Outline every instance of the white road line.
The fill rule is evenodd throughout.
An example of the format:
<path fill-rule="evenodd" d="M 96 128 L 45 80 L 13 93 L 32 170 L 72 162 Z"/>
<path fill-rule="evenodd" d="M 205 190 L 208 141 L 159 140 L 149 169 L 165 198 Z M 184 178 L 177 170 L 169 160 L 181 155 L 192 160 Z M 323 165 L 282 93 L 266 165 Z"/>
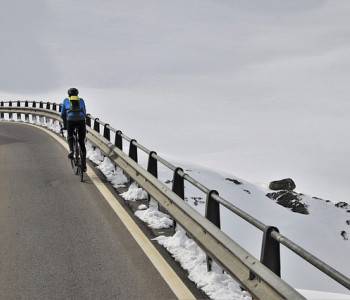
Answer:
<path fill-rule="evenodd" d="M 109 190 L 96 174 L 94 170 L 87 165 L 87 174 L 113 210 L 123 223 L 135 240 L 158 271 L 178 299 L 196 299 L 195 297 L 179 277 L 162 256 L 151 242 L 142 231 L 115 197 Z M 33 124 L 23 123 L 16 123 L 19 124 L 29 125 L 41 129 L 51 136 L 58 142 L 68 151 L 68 144 L 65 142 L 55 134 L 47 129 Z M 11 123 L 12 124 L 16 124 L 15 122 Z"/>

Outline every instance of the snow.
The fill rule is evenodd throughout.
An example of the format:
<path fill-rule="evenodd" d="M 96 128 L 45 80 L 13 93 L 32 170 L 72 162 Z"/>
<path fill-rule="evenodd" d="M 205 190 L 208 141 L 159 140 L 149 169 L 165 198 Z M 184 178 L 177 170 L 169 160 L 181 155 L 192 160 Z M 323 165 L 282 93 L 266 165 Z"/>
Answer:
<path fill-rule="evenodd" d="M 124 187 L 128 182 L 128 180 L 121 169 L 114 164 L 108 157 L 105 157 L 99 149 L 95 147 L 89 142 L 86 143 L 87 154 L 87 158 L 96 164 L 98 169 L 100 169 L 102 173 L 106 176 L 106 178 L 111 184 L 115 188 Z"/>
<path fill-rule="evenodd" d="M 138 210 L 146 210 L 148 207 L 144 204 L 142 204 L 138 206 Z"/>
<path fill-rule="evenodd" d="M 350 227 L 346 222 L 350 217 L 346 209 L 335 207 L 334 203 L 316 199 L 306 195 L 302 196 L 302 200 L 308 205 L 309 215 L 304 215 L 293 212 L 289 209 L 281 206 L 265 196 L 270 190 L 253 184 L 229 174 L 219 173 L 194 165 L 180 165 L 192 176 L 211 189 L 217 189 L 224 198 L 233 204 L 266 224 L 278 227 L 281 233 L 302 246 L 307 250 L 347 276 L 349 276 L 350 264 L 349 258 L 350 248 L 350 242 L 341 236 L 341 231 L 350 232 Z M 322 291 L 350 293 L 349 291 L 333 281 L 289 250 L 281 245 L 281 260 L 282 278 L 295 287 L 303 289 L 324 290 Z M 256 257 L 260 257 L 262 238 L 261 232 L 226 209 L 221 206 L 221 224 L 222 230 Z M 200 198 L 205 199 L 205 195 L 190 185 L 186 185 L 185 195 L 188 199 L 187 203 L 203 215 L 205 211 L 205 202 L 196 203 L 192 198 Z M 230 177 L 242 183 L 236 184 L 225 179 Z M 300 276 L 300 274 L 307 274 L 307 276 Z"/>
<path fill-rule="evenodd" d="M 87 143 L 86 146 L 87 153 L 86 155 L 88 159 L 89 159 L 96 164 L 99 165 L 103 162 L 104 158 L 104 156 L 100 150 L 92 145 L 93 144 Z"/>
<path fill-rule="evenodd" d="M 206 262 L 206 255 L 197 245 L 193 240 L 187 237 L 185 232 L 181 229 L 178 229 L 174 235 L 169 237 L 164 236 L 160 236 L 154 239 L 171 253 L 175 260 L 181 264 L 182 268 L 188 271 L 190 279 L 212 299 L 235 299 L 246 300 L 251 299 L 250 295 L 246 292 L 241 290 L 240 286 L 228 275 L 224 273 L 219 269 L 208 272 Z"/>
<path fill-rule="evenodd" d="M 347 295 L 335 293 L 330 293 L 317 291 L 309 290 L 298 290 L 299 292 L 309 300 L 350 300 L 350 295 Z"/>
<path fill-rule="evenodd" d="M 148 194 L 141 188 L 139 188 L 137 184 L 134 181 L 129 187 L 128 191 L 125 192 L 120 194 L 124 199 L 130 201 L 134 201 L 146 199 L 148 198 Z"/>
<path fill-rule="evenodd" d="M 148 224 L 148 226 L 154 229 L 171 228 L 169 227 L 173 226 L 173 221 L 170 216 L 166 214 L 161 212 L 155 207 L 150 207 L 146 209 L 143 207 L 139 207 L 137 211 L 135 212 L 135 216 L 136 216 L 144 222 Z"/>

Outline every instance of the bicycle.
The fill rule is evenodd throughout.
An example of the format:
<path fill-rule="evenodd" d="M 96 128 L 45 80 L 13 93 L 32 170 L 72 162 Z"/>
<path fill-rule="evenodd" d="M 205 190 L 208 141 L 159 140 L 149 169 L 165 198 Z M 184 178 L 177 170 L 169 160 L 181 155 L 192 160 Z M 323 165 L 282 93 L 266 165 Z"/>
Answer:
<path fill-rule="evenodd" d="M 74 154 L 72 159 L 71 160 L 71 164 L 73 171 L 75 174 L 80 176 L 80 181 L 83 182 L 84 180 L 84 172 L 82 166 L 82 153 L 79 142 L 78 135 L 78 130 L 79 129 L 75 128 L 73 134 L 73 150 Z"/>
<path fill-rule="evenodd" d="M 82 153 L 79 142 L 78 135 L 78 130 L 76 127 L 73 132 L 73 158 L 70 159 L 71 165 L 72 168 L 75 175 L 79 175 L 80 177 L 80 181 L 83 182 L 84 180 L 84 172 L 82 166 L 82 162 L 81 158 L 83 154 Z M 63 129 L 61 126 L 61 135 L 64 136 L 63 133 Z"/>

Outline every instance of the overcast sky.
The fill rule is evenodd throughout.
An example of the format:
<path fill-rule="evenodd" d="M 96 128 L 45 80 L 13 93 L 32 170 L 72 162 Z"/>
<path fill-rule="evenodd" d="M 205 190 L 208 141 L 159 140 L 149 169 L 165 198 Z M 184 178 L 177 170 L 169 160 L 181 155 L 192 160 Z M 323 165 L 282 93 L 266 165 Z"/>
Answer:
<path fill-rule="evenodd" d="M 194 0 L 188 1 L 96 1 L 34 0 L 29 2 L 17 0 L 3 1 L 1 3 L 1 71 L 0 89 L 17 93 L 46 91 L 75 82 L 80 86 L 104 88 L 148 86 L 160 80 L 170 82 L 175 78 L 212 76 L 218 82 L 224 78 L 232 84 L 238 85 L 253 74 L 252 82 L 259 83 L 256 92 L 266 90 L 267 81 L 281 89 L 291 85 L 290 81 L 299 78 L 294 84 L 299 84 L 312 72 L 317 78 L 309 78 L 312 85 L 344 76 L 348 66 L 347 53 L 349 29 L 348 18 L 349 9 L 347 1 L 298 0 L 289 2 L 281 1 Z M 281 79 L 275 82 L 277 72 L 281 78 L 291 78 L 281 86 Z"/>
<path fill-rule="evenodd" d="M 51 96 L 55 101 L 60 100 L 69 86 L 79 87 L 91 111 L 152 147 L 171 156 L 229 172 L 254 182 L 263 182 L 289 176 L 296 180 L 299 190 L 338 200 L 348 201 L 350 168 L 348 160 L 350 150 L 349 133 L 349 120 L 350 20 L 350 1 L 297 0 L 291 1 L 198 0 L 154 1 L 78 0 L 74 1 L 60 0 L 2 1 L 0 5 L 1 42 L 0 53 L 0 90 L 4 97 L 13 95 L 31 98 Z M 142 117 L 141 121 L 132 121 L 133 117 Z"/>

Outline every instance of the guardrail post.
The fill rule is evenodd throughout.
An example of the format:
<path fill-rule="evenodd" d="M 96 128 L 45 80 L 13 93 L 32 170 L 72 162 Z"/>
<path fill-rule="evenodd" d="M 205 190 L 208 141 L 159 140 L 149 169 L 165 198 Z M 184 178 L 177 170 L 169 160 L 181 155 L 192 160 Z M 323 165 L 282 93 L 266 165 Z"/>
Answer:
<path fill-rule="evenodd" d="M 0 114 L 0 119 L 4 119 L 4 114 L 2 111 Z M 4 102 L 2 100 L 0 103 L 1 108 L 2 107 L 4 106 Z"/>
<path fill-rule="evenodd" d="M 25 115 L 25 122 L 29 122 L 29 114 L 25 114 L 24 117 Z M 26 108 L 29 107 L 29 104 L 27 99 L 24 104 L 24 105 Z"/>
<path fill-rule="evenodd" d="M 213 199 L 213 194 L 219 195 L 219 193 L 215 190 L 211 190 L 207 195 L 205 217 L 216 226 L 219 228 L 221 228 L 220 219 L 220 205 L 217 201 Z"/>
<path fill-rule="evenodd" d="M 148 164 L 147 169 L 147 171 L 151 174 L 156 178 L 158 178 L 158 174 L 157 161 L 158 160 L 153 157 L 154 153 L 155 155 L 158 154 L 154 151 L 151 151 L 149 154 Z M 151 198 L 149 193 L 148 195 L 148 203 L 149 203 Z"/>
<path fill-rule="evenodd" d="M 122 135 L 122 131 L 118 130 L 117 130 L 115 134 L 115 146 L 121 150 L 123 149 L 123 142 Z"/>
<path fill-rule="evenodd" d="M 39 108 L 43 108 L 43 103 L 44 102 L 40 101 L 39 106 Z"/>
<path fill-rule="evenodd" d="M 217 201 L 213 199 L 213 195 L 219 195 L 219 193 L 215 190 L 211 190 L 207 195 L 206 204 L 205 217 L 216 226 L 220 229 L 221 228 L 220 215 L 220 205 Z M 207 266 L 207 270 L 209 273 L 212 269 L 212 258 L 207 255 L 206 258 Z"/>
<path fill-rule="evenodd" d="M 46 109 L 50 110 L 50 102 L 47 102 L 46 105 Z"/>
<path fill-rule="evenodd" d="M 104 138 L 108 140 L 109 142 L 110 140 L 110 130 L 108 126 L 109 126 L 109 124 L 105 124 L 104 126 L 104 130 L 103 134 Z"/>
<path fill-rule="evenodd" d="M 21 118 L 21 114 L 19 113 L 17 113 L 17 120 L 18 122 Z M 17 107 L 20 107 L 21 106 L 20 101 L 17 101 Z"/>
<path fill-rule="evenodd" d="M 53 103 L 52 110 L 57 111 L 57 107 L 56 103 Z"/>
<path fill-rule="evenodd" d="M 59 111 L 61 114 L 62 110 L 62 104 L 59 104 Z"/>
<path fill-rule="evenodd" d="M 129 157 L 136 162 L 138 162 L 138 157 L 137 148 L 135 144 L 133 143 L 136 142 L 135 138 L 134 140 L 133 138 L 130 142 L 129 151 Z"/>
<path fill-rule="evenodd" d="M 91 127 L 91 116 L 92 115 L 88 114 L 86 116 L 86 125 L 89 127 Z"/>
<path fill-rule="evenodd" d="M 179 167 L 177 167 L 174 172 L 173 179 L 172 191 L 177 194 L 180 198 L 184 199 L 184 178 L 179 175 L 178 172 L 181 171 L 183 172 L 183 169 Z"/>
<path fill-rule="evenodd" d="M 177 173 L 180 171 L 184 172 L 183 171 L 183 169 L 179 167 L 177 167 L 174 171 L 173 180 L 172 191 L 176 194 L 181 198 L 184 199 L 184 178 Z M 173 220 L 173 224 L 174 232 L 176 229 L 176 222 L 177 221 Z"/>
<path fill-rule="evenodd" d="M 36 103 L 37 102 L 33 101 L 32 106 L 34 108 L 36 108 Z"/>
<path fill-rule="evenodd" d="M 99 133 L 100 133 L 100 125 L 99 120 L 97 117 L 94 121 L 94 130 Z"/>
<path fill-rule="evenodd" d="M 265 228 L 263 236 L 263 240 L 260 261 L 273 272 L 278 276 L 280 277 L 281 276 L 280 253 L 280 245 L 278 241 L 274 240 L 271 236 L 271 232 L 274 231 L 279 232 L 278 228 L 271 226 L 269 226 Z"/>
<path fill-rule="evenodd" d="M 9 119 L 12 120 L 13 120 L 13 113 L 9 113 Z M 9 107 L 12 107 L 12 101 L 9 102 Z"/>

